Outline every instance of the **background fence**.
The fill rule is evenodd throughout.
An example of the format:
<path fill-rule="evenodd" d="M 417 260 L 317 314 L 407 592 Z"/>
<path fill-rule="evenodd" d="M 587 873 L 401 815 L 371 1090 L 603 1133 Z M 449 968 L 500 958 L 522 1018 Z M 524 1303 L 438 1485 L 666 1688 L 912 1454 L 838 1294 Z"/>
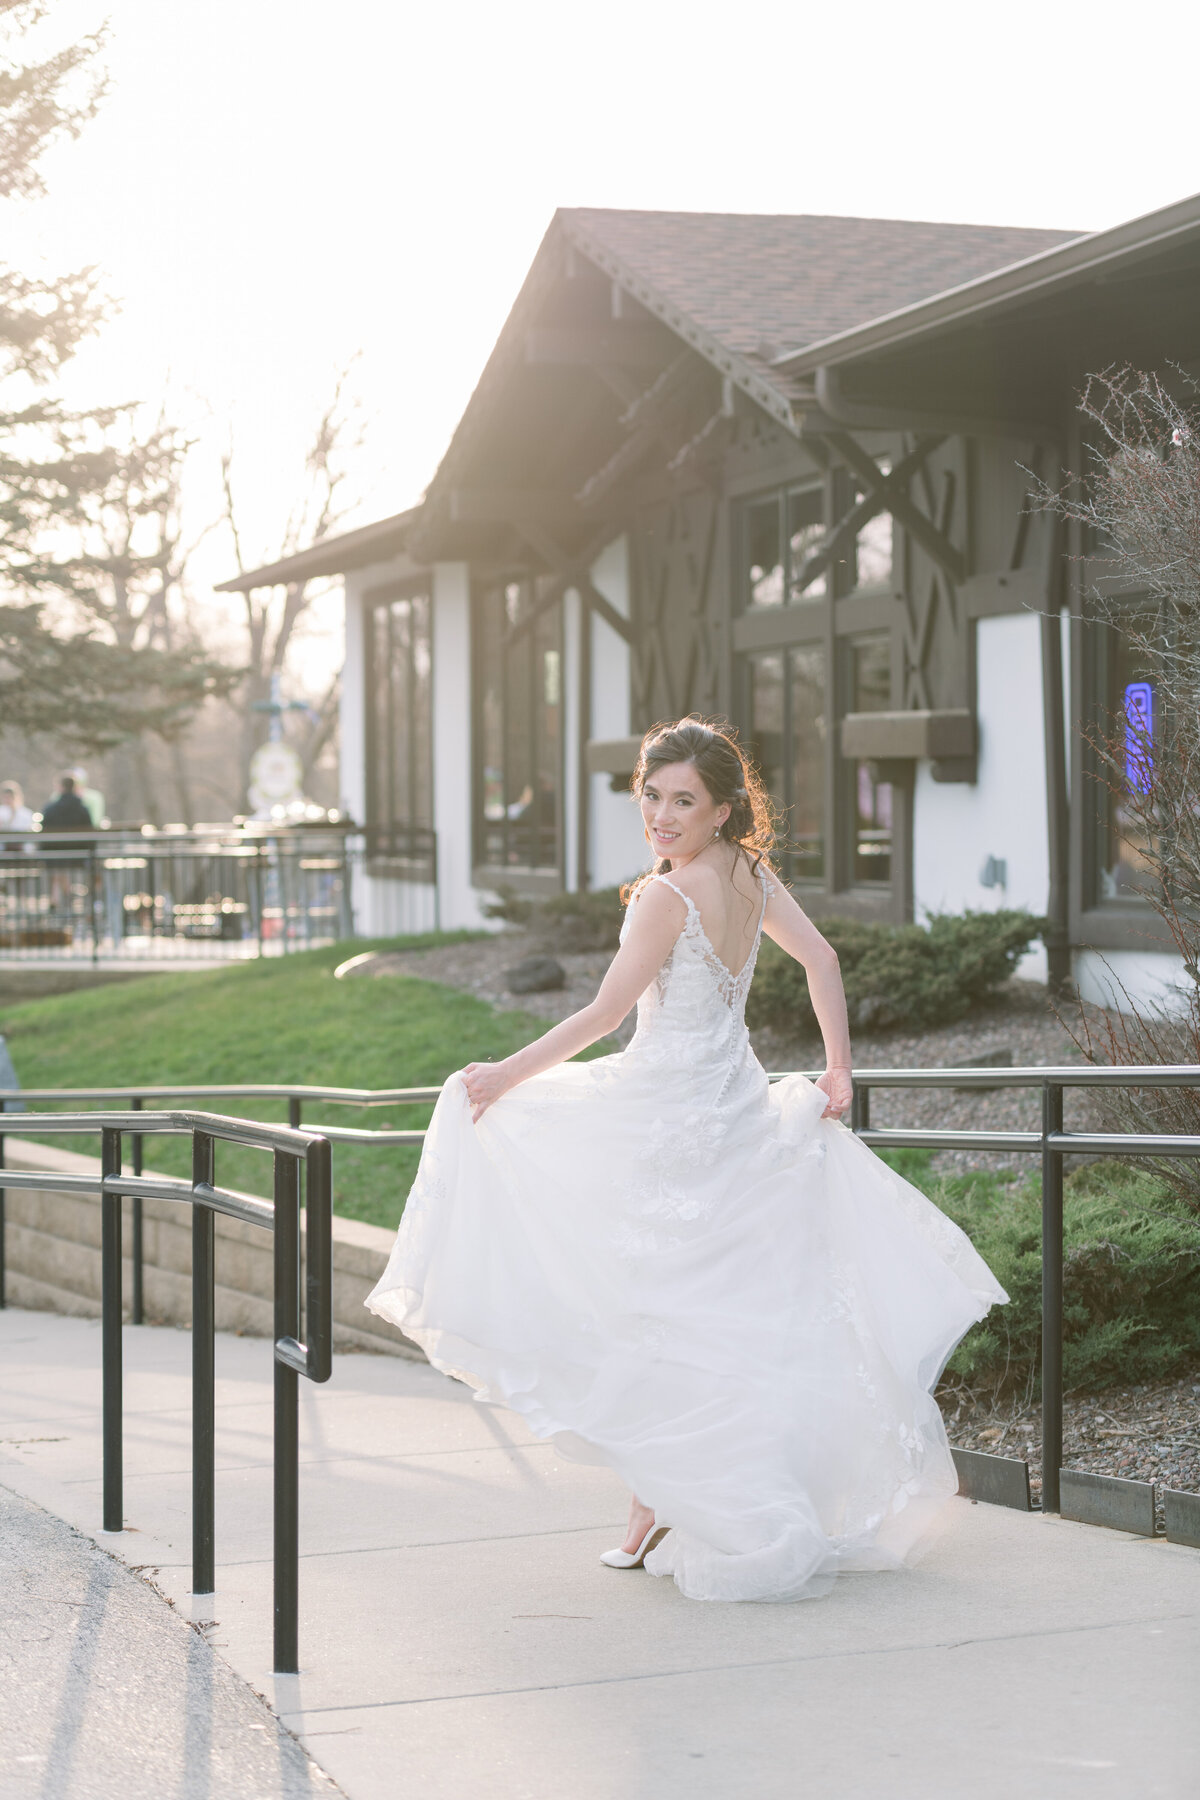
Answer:
<path fill-rule="evenodd" d="M 89 961 L 220 960 L 288 953 L 354 936 L 354 884 L 373 874 L 387 874 L 390 903 L 384 933 L 430 929 L 429 893 L 436 894 L 436 843 L 426 832 L 407 863 L 396 861 L 396 844 L 379 845 L 376 834 L 322 825 L 271 829 L 253 825 L 242 829 L 106 831 L 85 834 L 5 833 L 0 840 L 0 963 Z"/>

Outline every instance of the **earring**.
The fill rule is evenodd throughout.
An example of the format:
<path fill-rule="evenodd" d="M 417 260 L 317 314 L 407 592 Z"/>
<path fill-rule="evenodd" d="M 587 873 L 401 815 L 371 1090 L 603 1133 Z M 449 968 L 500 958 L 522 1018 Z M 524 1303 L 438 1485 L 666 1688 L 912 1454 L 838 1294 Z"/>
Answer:
<path fill-rule="evenodd" d="M 715 827 L 713 835 L 714 839 L 720 838 L 721 833 L 721 827 Z"/>

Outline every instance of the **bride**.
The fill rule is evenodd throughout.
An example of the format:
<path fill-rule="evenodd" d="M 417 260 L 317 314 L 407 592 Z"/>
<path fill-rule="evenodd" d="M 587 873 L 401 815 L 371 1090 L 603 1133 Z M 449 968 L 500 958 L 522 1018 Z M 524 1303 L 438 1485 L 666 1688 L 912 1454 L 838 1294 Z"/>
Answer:
<path fill-rule="evenodd" d="M 633 781 L 656 864 L 631 893 L 619 949 L 593 1002 L 499 1064 L 470 1064 L 444 1083 L 388 1268 L 366 1304 L 421 1345 L 434 1366 L 472 1385 L 479 1400 L 510 1407 L 569 1456 L 610 1465 L 634 1492 L 626 1540 L 602 1562 L 672 1576 L 684 1596 L 708 1600 L 794 1600 L 826 1592 L 838 1571 L 899 1566 L 958 1484 L 933 1391 L 948 1355 L 970 1325 L 1007 1297 L 961 1231 L 838 1122 L 852 1098 L 847 1014 L 836 955 L 768 866 L 772 813 L 758 777 L 730 732 L 689 717 L 646 736 Z M 748 1042 L 744 1005 L 763 931 L 804 967 L 827 1058 L 816 1085 L 795 1074 L 771 1087 Z M 637 1003 L 637 1030 L 627 1050 L 584 1063 L 567 1060 L 614 1030 Z"/>

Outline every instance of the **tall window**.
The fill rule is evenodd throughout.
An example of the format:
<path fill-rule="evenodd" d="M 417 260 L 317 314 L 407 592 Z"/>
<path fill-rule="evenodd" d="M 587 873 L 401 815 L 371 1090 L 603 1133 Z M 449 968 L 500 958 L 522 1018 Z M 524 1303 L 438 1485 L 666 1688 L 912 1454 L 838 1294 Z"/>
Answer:
<path fill-rule="evenodd" d="M 367 636 L 367 824 L 369 853 L 411 866 L 411 874 L 428 877 L 431 873 L 433 816 L 431 603 L 428 590 L 386 589 L 367 593 L 365 604 Z"/>
<path fill-rule="evenodd" d="M 860 760 L 853 764 L 852 809 L 852 878 L 855 883 L 886 883 L 891 877 L 893 817 L 893 792 L 891 784 L 875 780 L 870 761 Z M 888 711 L 891 692 L 889 641 L 885 636 L 856 641 L 849 646 L 850 703 L 847 710 L 855 712 Z"/>
<path fill-rule="evenodd" d="M 824 501 L 822 487 L 796 487 L 748 503 L 742 511 L 741 567 L 744 604 L 758 608 L 823 598 L 826 591 L 825 572 L 806 575 L 806 565 L 824 537 Z"/>
<path fill-rule="evenodd" d="M 477 862 L 494 869 L 557 870 L 561 864 L 562 758 L 562 655 L 560 603 L 538 611 L 536 583 L 515 580 L 476 595 L 474 621 L 477 767 L 475 837 Z"/>
<path fill-rule="evenodd" d="M 908 892 L 898 890 L 908 865 L 894 854 L 893 788 L 875 779 L 870 762 L 844 762 L 839 751 L 839 721 L 846 712 L 887 710 L 891 706 L 890 649 L 894 621 L 892 517 L 886 512 L 862 520 L 868 484 L 835 459 L 820 477 L 747 497 L 735 506 L 732 537 L 736 556 L 734 641 L 744 673 L 739 690 L 746 735 L 785 823 L 776 852 L 788 878 L 822 886 L 830 895 L 849 888 L 863 890 L 854 904 L 868 914 L 904 913 L 910 903 Z"/>
<path fill-rule="evenodd" d="M 783 872 L 789 880 L 822 880 L 825 872 L 824 797 L 826 687 L 823 650 L 817 646 L 805 646 L 748 657 L 750 746 L 770 794 L 783 816 L 784 838 L 778 850 Z"/>

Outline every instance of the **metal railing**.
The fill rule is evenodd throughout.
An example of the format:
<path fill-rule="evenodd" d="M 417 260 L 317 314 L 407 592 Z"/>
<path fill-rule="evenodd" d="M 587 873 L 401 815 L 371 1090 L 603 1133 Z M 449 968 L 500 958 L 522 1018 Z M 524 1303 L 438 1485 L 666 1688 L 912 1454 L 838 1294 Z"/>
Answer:
<path fill-rule="evenodd" d="M 301 1129 L 303 1104 L 310 1100 L 367 1107 L 436 1102 L 440 1087 L 386 1090 L 354 1089 L 305 1085 L 247 1084 L 131 1088 L 127 1087 L 94 1087 L 63 1089 L 0 1089 L 0 1179 L 14 1188 L 22 1184 L 7 1178 L 4 1133 L 14 1129 L 8 1106 L 33 1102 L 126 1102 L 134 1114 L 140 1114 L 148 1101 L 155 1107 L 184 1100 L 236 1099 L 241 1101 L 266 1099 L 287 1101 L 289 1129 Z M 131 1323 L 144 1324 L 144 1221 L 141 1189 L 134 1187 L 131 1192 Z M 326 1142 L 365 1143 L 382 1147 L 422 1144 L 424 1129 L 374 1131 L 332 1125 L 319 1128 Z M 129 1131 L 132 1175 L 139 1179 L 143 1172 L 143 1134 L 161 1127 L 143 1125 L 136 1117 Z M 0 1185 L 0 1310 L 6 1305 L 6 1206 L 4 1185 Z M 42 1124 L 42 1132 L 48 1136 L 60 1127 Z M 57 1120 L 61 1115 L 48 1113 L 43 1119 Z"/>
<path fill-rule="evenodd" d="M 1200 1135 L 1069 1132 L 1064 1129 L 1064 1091 L 1069 1088 L 1141 1088 L 1200 1087 L 1200 1067 L 1082 1067 L 1063 1068 L 855 1071 L 851 1127 L 872 1148 L 966 1149 L 981 1153 L 1019 1149 L 1040 1156 L 1042 1185 L 1042 1510 L 1060 1511 L 1063 1431 L 1063 1197 L 1064 1159 L 1069 1155 L 1122 1158 L 1154 1156 L 1200 1156 Z M 1037 1131 L 970 1131 L 883 1129 L 870 1127 L 870 1094 L 876 1089 L 1025 1088 L 1041 1091 L 1041 1125 Z"/>
<path fill-rule="evenodd" d="M 1067 1089 L 1200 1087 L 1200 1066 L 1096 1067 L 1055 1067 L 855 1071 L 850 1125 L 863 1142 L 876 1149 L 968 1150 L 979 1153 L 1020 1151 L 1040 1157 L 1042 1184 L 1042 1504 L 1044 1511 L 1059 1511 L 1063 1429 L 1063 1160 L 1070 1155 L 1098 1157 L 1200 1156 L 1200 1136 L 1065 1131 L 1063 1099 Z M 1037 1130 L 968 1131 L 871 1127 L 870 1093 L 884 1089 L 998 1089 L 1028 1089 L 1041 1092 L 1041 1123 Z M 0 1100 L 101 1100 L 129 1097 L 136 1108 L 148 1101 L 220 1097 L 286 1099 L 291 1129 L 298 1129 L 307 1100 L 371 1107 L 435 1102 L 441 1091 L 437 1086 L 384 1090 L 261 1085 L 257 1086 L 142 1089 L 134 1096 L 126 1089 L 0 1091 Z M 424 1129 L 378 1131 L 322 1125 L 319 1132 L 329 1142 L 413 1145 L 424 1142 Z M 138 1220 L 135 1212 L 135 1302 L 140 1307 Z M 3 1192 L 0 1188 L 0 1301 L 3 1305 Z M 11 1116 L 0 1114 L 0 1166 L 3 1170 L 3 1135 Z M 39 1123 L 43 1132 L 61 1129 L 52 1113 Z M 135 1166 L 140 1173 L 140 1149 L 135 1136 Z M 820 1071 L 805 1071 L 812 1080 Z"/>
<path fill-rule="evenodd" d="M 234 959 L 249 955 L 281 954 L 351 937 L 351 865 L 362 857 L 362 841 L 333 826 L 241 829 L 232 826 L 198 831 L 113 830 L 88 833 L 4 832 L 0 838 L 0 962 L 107 960 Z"/>
<path fill-rule="evenodd" d="M 315 1133 L 190 1111 L 2 1115 L 6 1135 L 101 1134 L 101 1167 L 97 1175 L 7 1170 L 3 1178 L 7 1187 L 101 1196 L 101 1267 L 103 1530 L 123 1531 L 122 1197 L 172 1200 L 192 1206 L 192 1287 L 193 1593 L 208 1596 L 215 1588 L 215 1332 L 214 1215 L 218 1212 L 274 1232 L 274 1455 L 273 1459 L 274 1591 L 273 1654 L 276 1673 L 298 1672 L 299 1444 L 298 1376 L 324 1383 L 332 1372 L 331 1160 L 328 1139 Z M 192 1180 L 122 1173 L 122 1136 L 150 1134 L 191 1134 Z M 272 1202 L 215 1185 L 216 1141 L 270 1150 L 274 1159 Z M 302 1193 L 305 1211 L 302 1282 L 300 1220 Z"/>

